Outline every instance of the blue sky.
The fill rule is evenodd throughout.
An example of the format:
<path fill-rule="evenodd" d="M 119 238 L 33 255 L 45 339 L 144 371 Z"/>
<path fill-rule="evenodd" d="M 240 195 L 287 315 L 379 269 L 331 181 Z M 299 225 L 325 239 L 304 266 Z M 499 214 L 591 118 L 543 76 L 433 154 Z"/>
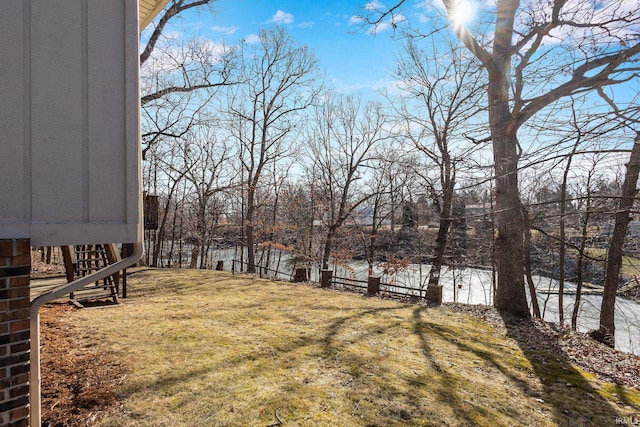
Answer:
<path fill-rule="evenodd" d="M 363 14 L 367 2 L 359 0 L 342 1 L 258 0 L 218 0 L 214 6 L 215 13 L 199 12 L 186 14 L 182 22 L 175 22 L 169 30 L 183 32 L 191 36 L 207 38 L 215 42 L 224 42 L 228 45 L 235 44 L 242 39 L 249 41 L 258 34 L 260 29 L 272 27 L 277 24 L 285 28 L 297 42 L 308 45 L 317 56 L 321 69 L 326 73 L 327 79 L 337 90 L 346 92 L 359 91 L 365 92 L 376 91 L 384 87 L 391 87 L 393 81 L 389 75 L 395 64 L 395 56 L 401 45 L 401 41 L 392 39 L 393 32 L 390 26 L 385 26 L 376 34 L 372 34 L 372 27 L 360 28 L 352 22 L 355 15 Z"/>

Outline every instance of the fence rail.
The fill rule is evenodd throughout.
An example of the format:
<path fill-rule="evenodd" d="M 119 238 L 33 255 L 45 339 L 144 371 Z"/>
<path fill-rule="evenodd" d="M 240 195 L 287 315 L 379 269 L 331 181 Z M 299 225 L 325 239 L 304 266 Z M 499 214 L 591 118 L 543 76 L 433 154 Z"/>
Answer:
<path fill-rule="evenodd" d="M 332 271 L 328 270 L 319 270 L 320 283 L 322 287 L 350 291 L 363 290 L 370 295 L 380 294 L 380 293 L 406 297 L 417 297 L 422 298 L 426 297 L 424 289 L 390 283 L 384 283 L 380 281 L 380 277 L 371 276 L 366 280 L 348 277 L 334 276 Z M 295 271 L 290 273 L 277 270 L 258 265 L 254 265 L 256 274 L 261 278 L 270 277 L 283 278 L 292 281 L 307 281 L 297 279 L 299 276 Z M 251 264 L 246 262 L 234 259 L 232 262 L 232 273 L 248 271 Z"/>
<path fill-rule="evenodd" d="M 332 276 L 330 283 L 331 287 L 337 288 L 339 289 L 340 287 L 351 290 L 351 288 L 355 288 L 368 289 L 368 281 L 364 280 L 361 280 L 353 278 L 349 278 L 336 276 Z"/>
<path fill-rule="evenodd" d="M 254 264 L 253 266 L 256 272 L 260 278 L 269 277 L 288 277 L 290 281 L 293 277 L 293 274 L 285 272 Z M 239 260 L 233 259 L 232 262 L 232 273 L 247 271 L 252 264 Z M 275 274 L 268 276 L 270 272 Z M 246 268 L 242 267 L 246 266 Z"/>

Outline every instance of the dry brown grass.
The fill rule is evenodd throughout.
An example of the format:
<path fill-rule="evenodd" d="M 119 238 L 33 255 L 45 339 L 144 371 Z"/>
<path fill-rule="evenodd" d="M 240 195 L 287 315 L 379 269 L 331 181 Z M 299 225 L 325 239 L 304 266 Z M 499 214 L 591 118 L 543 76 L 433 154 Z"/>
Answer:
<path fill-rule="evenodd" d="M 640 415 L 640 392 L 605 383 L 570 364 L 568 360 L 543 348 L 529 349 L 504 327 L 446 308 L 434 308 L 323 290 L 309 286 L 273 282 L 220 272 L 173 270 L 149 270 L 136 272 L 129 280 L 129 298 L 119 307 L 75 311 L 68 319 L 81 327 L 96 331 L 93 340 L 117 354 L 129 371 L 118 393 L 123 402 L 121 413 L 100 423 L 105 426 L 266 426 L 276 422 L 276 411 L 284 426 L 392 426 L 396 425 L 435 426 L 484 425 L 488 426 L 615 425 L 616 416 Z"/>

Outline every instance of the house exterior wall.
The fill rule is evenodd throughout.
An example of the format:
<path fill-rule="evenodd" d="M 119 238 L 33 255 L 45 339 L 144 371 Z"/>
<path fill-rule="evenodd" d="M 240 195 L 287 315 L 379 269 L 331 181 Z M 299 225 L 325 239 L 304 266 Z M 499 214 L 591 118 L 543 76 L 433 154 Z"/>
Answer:
<path fill-rule="evenodd" d="M 131 243 L 141 241 L 141 191 L 139 125 L 138 2 L 129 0 L 98 1 L 94 0 L 3 0 L 0 23 L 0 170 L 0 426 L 29 426 L 30 321 L 29 316 L 30 246 L 106 243 L 113 242 Z"/>
<path fill-rule="evenodd" d="M 124 0 L 96 1 L 7 0 L 0 15 L 0 75 L 0 164 L 0 239 L 30 237 L 33 246 L 140 241 L 140 188 L 138 22 L 138 6 L 136 1 Z"/>
<path fill-rule="evenodd" d="M 30 267 L 30 243 L 28 239 L 0 239 L 0 384 L 2 384 L 0 395 L 0 426 L 27 426 L 29 422 L 29 378 L 30 338 L 29 317 L 30 295 L 29 281 Z"/>

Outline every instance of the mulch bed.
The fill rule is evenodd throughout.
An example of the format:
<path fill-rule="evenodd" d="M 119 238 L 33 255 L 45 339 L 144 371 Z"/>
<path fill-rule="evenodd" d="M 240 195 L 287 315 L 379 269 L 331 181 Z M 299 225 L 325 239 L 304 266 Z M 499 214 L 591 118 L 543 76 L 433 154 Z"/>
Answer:
<path fill-rule="evenodd" d="M 99 341 L 98 330 L 81 330 L 66 321 L 71 311 L 77 309 L 67 304 L 49 304 L 41 308 L 41 360 L 42 382 L 42 415 L 43 425 L 58 427 L 92 426 L 100 419 L 108 414 L 117 412 L 121 407 L 116 395 L 116 391 L 126 375 L 124 367 L 119 363 L 116 356 L 98 345 Z"/>

